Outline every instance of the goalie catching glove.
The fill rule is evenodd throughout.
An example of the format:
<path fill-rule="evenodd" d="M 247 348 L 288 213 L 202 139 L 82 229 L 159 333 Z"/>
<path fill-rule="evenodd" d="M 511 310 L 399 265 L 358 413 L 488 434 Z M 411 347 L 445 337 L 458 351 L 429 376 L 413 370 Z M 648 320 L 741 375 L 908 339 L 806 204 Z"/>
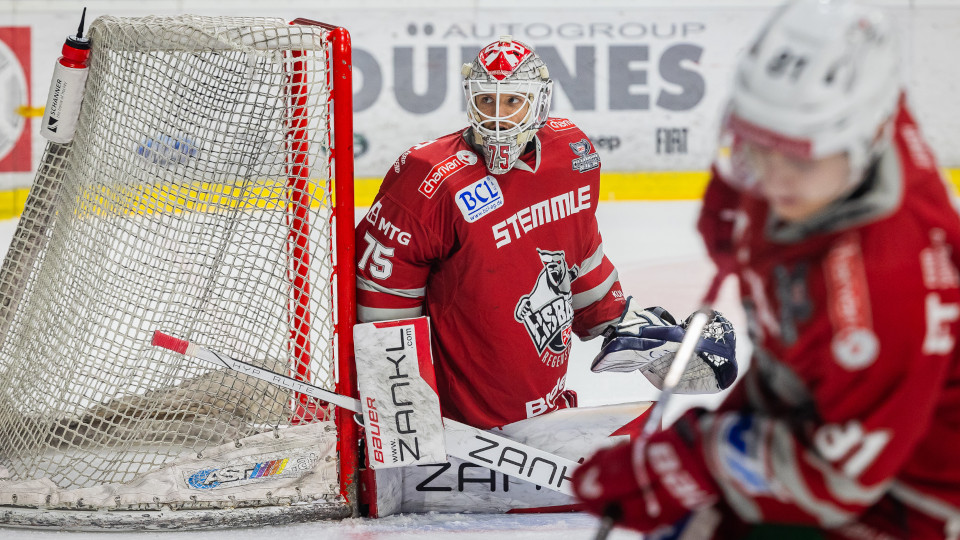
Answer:
<path fill-rule="evenodd" d="M 595 358 L 591 366 L 593 372 L 615 371 L 622 372 L 640 370 L 645 377 L 658 388 L 662 389 L 663 382 L 683 338 L 689 319 L 678 325 L 673 317 L 663 308 L 655 307 L 642 309 L 630 296 L 625 310 L 619 321 L 604 332 L 605 337 L 601 351 Z M 728 388 L 736 378 L 738 370 L 735 355 L 735 336 L 732 324 L 718 312 L 714 311 L 712 319 L 706 326 L 696 347 L 696 354 L 690 361 L 674 392 L 691 394 L 716 392 Z"/>

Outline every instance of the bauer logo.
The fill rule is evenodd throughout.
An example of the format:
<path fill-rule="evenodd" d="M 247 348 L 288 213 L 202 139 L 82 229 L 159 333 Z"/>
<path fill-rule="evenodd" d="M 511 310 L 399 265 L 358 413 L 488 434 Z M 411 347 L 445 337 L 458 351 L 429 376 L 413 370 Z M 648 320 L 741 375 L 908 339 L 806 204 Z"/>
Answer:
<path fill-rule="evenodd" d="M 429 173 L 422 182 L 418 191 L 428 198 L 432 198 L 442 182 L 448 177 L 468 166 L 476 164 L 478 160 L 477 156 L 472 152 L 466 150 L 462 150 L 448 157 L 433 167 Z"/>
<path fill-rule="evenodd" d="M 472 223 L 489 213 L 504 205 L 504 198 L 496 180 L 493 176 L 489 175 L 471 184 L 457 192 L 455 196 L 457 204 L 467 222 Z"/>

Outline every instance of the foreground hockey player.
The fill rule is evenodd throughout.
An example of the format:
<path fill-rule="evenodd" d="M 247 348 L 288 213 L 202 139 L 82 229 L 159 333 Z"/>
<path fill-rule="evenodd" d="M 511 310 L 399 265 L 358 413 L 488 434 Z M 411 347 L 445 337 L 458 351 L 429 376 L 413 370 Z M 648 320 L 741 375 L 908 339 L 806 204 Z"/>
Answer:
<path fill-rule="evenodd" d="M 698 225 L 714 261 L 738 274 L 755 350 L 748 373 L 715 413 L 695 409 L 647 442 L 626 444 L 598 452 L 575 473 L 575 490 L 595 513 L 618 517 L 619 524 L 644 531 L 683 529 L 687 538 L 737 538 L 749 533 L 767 539 L 771 524 L 803 525 L 825 538 L 901 539 L 958 538 L 960 527 L 960 368 L 956 346 L 960 308 L 957 267 L 960 256 L 960 222 L 928 149 L 902 95 L 897 42 L 883 13 L 841 1 L 801 0 L 776 13 L 740 62 L 726 124 L 732 138 L 730 171 L 715 167 Z"/>
<path fill-rule="evenodd" d="M 462 67 L 470 127 L 404 151 L 386 175 L 378 196 L 357 230 L 359 319 L 364 322 L 429 315 L 432 327 L 432 349 L 443 416 L 482 428 L 493 428 L 575 405 L 575 394 L 564 387 L 573 333 L 587 339 L 606 333 L 610 346 L 620 351 L 594 367 L 596 371 L 641 369 L 656 384 L 682 334 L 682 328 L 661 308 L 645 310 L 623 296 L 614 265 L 605 257 L 595 215 L 598 198 L 600 158 L 588 137 L 569 120 L 549 117 L 552 83 L 545 63 L 527 46 L 506 36 L 482 49 L 475 61 Z M 730 385 L 736 376 L 732 344 L 724 355 L 701 354 L 685 378 L 688 392 L 716 392 Z M 642 327 L 664 327 L 657 337 L 639 339 Z M 729 329 L 729 323 L 719 315 L 712 326 Z"/>

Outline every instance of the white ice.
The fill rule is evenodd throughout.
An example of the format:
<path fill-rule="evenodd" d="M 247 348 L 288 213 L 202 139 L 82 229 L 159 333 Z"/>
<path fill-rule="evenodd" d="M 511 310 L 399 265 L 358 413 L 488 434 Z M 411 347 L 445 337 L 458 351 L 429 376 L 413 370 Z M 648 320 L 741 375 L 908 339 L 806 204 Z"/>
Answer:
<path fill-rule="evenodd" d="M 617 267 L 624 291 L 647 305 L 661 305 L 680 319 L 696 309 L 714 271 L 706 256 L 694 226 L 700 202 L 604 202 L 599 205 L 598 216 L 606 254 Z M 0 529 L 0 539 L 49 540 L 91 540 L 95 538 L 136 538 L 140 540 L 259 540 L 268 537 L 290 540 L 403 540 L 477 539 L 488 540 L 504 538 L 520 540 L 593 539 L 598 520 L 581 513 L 503 515 L 447 514 L 403 515 L 374 520 L 362 518 L 336 522 L 301 524 L 270 528 L 199 532 L 89 533 L 74 533 Z M 616 373 L 594 374 L 589 371 L 590 361 L 599 348 L 599 340 L 574 344 L 567 385 L 578 392 L 581 406 L 656 399 L 658 392 L 641 375 Z M 734 323 L 739 335 L 738 353 L 742 373 L 746 369 L 749 347 L 746 342 L 744 317 L 736 298 L 736 287 L 731 279 L 722 289 L 716 305 Z M 706 396 L 677 396 L 665 411 L 667 424 L 692 405 L 714 406 L 723 395 Z M 0 221 L 0 249 L 6 248 L 16 226 L 16 220 Z M 610 537 L 614 540 L 637 539 L 640 535 L 616 530 Z M 358 219 L 366 210 L 358 209 Z"/>

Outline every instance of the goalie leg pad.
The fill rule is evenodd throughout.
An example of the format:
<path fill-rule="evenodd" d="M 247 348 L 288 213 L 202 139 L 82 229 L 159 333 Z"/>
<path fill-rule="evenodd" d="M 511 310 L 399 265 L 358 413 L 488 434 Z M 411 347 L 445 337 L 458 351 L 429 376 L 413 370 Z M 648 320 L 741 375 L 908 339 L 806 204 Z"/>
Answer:
<path fill-rule="evenodd" d="M 439 398 L 437 392 L 430 346 L 429 321 L 425 316 L 415 319 L 358 324 L 354 328 L 354 333 L 358 380 L 367 447 L 368 460 L 371 468 L 376 469 L 446 462 L 446 450 Z"/>

